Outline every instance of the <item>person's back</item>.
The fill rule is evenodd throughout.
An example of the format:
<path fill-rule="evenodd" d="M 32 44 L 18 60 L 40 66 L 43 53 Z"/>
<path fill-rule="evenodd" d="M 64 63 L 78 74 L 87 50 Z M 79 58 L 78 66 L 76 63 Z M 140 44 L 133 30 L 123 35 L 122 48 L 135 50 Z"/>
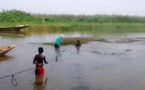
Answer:
<path fill-rule="evenodd" d="M 36 64 L 35 74 L 38 75 L 44 75 L 44 74 L 43 61 L 46 65 L 48 63 L 45 58 L 46 57 L 42 55 L 43 51 L 43 49 L 44 48 L 40 47 L 38 49 L 39 54 L 35 55 L 34 59 L 33 60 L 33 64 Z"/>
<path fill-rule="evenodd" d="M 37 62 L 36 66 L 41 65 L 39 66 L 43 66 L 43 60 L 45 60 L 45 56 L 44 56 L 41 54 L 37 54 L 34 59 L 35 60 L 34 63 Z"/>
<path fill-rule="evenodd" d="M 60 36 L 56 39 L 55 43 L 55 47 L 58 48 L 60 47 L 60 43 L 62 40 L 62 36 Z"/>

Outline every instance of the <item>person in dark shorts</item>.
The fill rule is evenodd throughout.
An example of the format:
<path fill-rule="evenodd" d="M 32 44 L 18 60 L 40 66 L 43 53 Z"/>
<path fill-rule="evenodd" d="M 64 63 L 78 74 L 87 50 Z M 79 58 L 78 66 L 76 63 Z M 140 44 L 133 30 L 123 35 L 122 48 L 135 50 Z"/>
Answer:
<path fill-rule="evenodd" d="M 36 64 L 35 73 L 35 75 L 44 75 L 44 68 L 43 67 L 44 63 L 47 64 L 48 62 L 47 63 L 46 59 L 44 55 L 42 55 L 43 51 L 43 49 L 44 48 L 40 47 L 38 49 L 39 54 L 38 52 L 37 56 L 36 54 L 33 60 L 33 64 Z"/>
<path fill-rule="evenodd" d="M 77 55 L 79 53 L 81 45 L 80 40 L 77 40 L 76 44 L 75 44 L 77 51 Z"/>

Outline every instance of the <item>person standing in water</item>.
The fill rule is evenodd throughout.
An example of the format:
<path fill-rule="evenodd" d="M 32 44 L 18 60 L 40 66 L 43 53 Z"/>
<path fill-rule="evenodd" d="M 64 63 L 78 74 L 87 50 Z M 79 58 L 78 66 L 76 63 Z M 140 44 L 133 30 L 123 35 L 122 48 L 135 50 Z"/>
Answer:
<path fill-rule="evenodd" d="M 55 48 L 59 48 L 60 47 L 60 43 L 63 39 L 63 36 L 61 35 L 56 39 L 55 44 Z"/>
<path fill-rule="evenodd" d="M 79 53 L 81 45 L 80 40 L 77 40 L 76 44 L 75 44 L 77 51 L 77 55 Z"/>
<path fill-rule="evenodd" d="M 40 47 L 38 49 L 39 54 L 38 52 L 37 56 L 36 54 L 33 60 L 33 64 L 37 65 L 36 66 L 35 71 L 35 75 L 38 75 L 43 76 L 44 74 L 44 68 L 43 67 L 44 63 L 47 64 L 48 62 L 47 63 L 45 56 L 41 53 L 43 53 L 43 49 L 44 48 Z"/>

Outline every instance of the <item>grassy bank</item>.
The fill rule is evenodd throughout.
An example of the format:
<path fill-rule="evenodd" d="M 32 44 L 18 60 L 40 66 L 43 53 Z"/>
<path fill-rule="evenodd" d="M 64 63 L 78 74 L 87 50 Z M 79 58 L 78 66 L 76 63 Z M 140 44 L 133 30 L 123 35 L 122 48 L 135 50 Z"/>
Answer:
<path fill-rule="evenodd" d="M 145 17 L 130 16 L 112 15 L 51 15 L 37 14 L 33 14 L 21 11 L 15 10 L 2 10 L 4 11 L 0 12 L 0 26 L 12 26 L 29 24 L 32 27 L 28 27 L 30 28 L 24 30 L 24 32 L 29 33 L 48 33 L 65 32 L 76 32 L 101 33 L 111 33 L 132 32 L 145 32 Z"/>
<path fill-rule="evenodd" d="M 31 33 L 39 33 L 37 34 L 44 33 L 55 33 L 60 32 L 58 33 L 62 32 L 60 33 L 69 32 L 80 32 L 84 33 L 82 32 L 95 33 L 117 33 L 132 32 L 145 32 L 145 24 L 139 23 L 50 23 L 46 24 L 32 24 L 31 27 L 30 27 L 26 30 L 24 30 L 24 32 Z"/>

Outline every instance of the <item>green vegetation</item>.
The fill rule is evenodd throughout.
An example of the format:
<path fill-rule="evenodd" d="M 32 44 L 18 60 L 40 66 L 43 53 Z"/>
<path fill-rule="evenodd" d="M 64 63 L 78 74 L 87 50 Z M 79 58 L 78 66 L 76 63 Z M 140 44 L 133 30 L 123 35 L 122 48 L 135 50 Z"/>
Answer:
<path fill-rule="evenodd" d="M 22 23 L 23 24 L 28 23 L 37 22 L 41 19 L 37 18 L 36 18 L 30 14 L 22 11 L 14 10 L 7 11 L 3 10 L 4 11 L 0 12 L 0 24 L 6 26 L 14 25 Z"/>
<path fill-rule="evenodd" d="M 14 10 L 2 10 L 4 11 L 0 12 L 0 23 L 25 23 L 38 24 L 55 23 L 72 23 L 76 22 L 79 23 L 77 22 L 86 23 L 145 23 L 145 17 L 129 16 L 113 15 L 53 15 L 39 14 L 35 14 L 27 13 L 22 11 Z"/>
<path fill-rule="evenodd" d="M 101 41 L 96 39 L 90 38 L 84 38 L 78 37 L 76 38 L 64 38 L 62 42 L 61 41 L 61 45 L 74 45 L 76 42 L 76 40 L 80 40 L 81 44 L 85 44 L 92 41 Z M 49 42 L 51 43 L 44 43 L 42 44 L 50 45 L 54 45 L 56 43 L 52 42 Z"/>
<path fill-rule="evenodd" d="M 80 40 L 81 44 L 85 44 L 92 41 L 104 42 L 113 43 L 111 42 L 106 40 L 106 39 L 93 38 L 89 37 L 91 38 L 87 37 L 88 38 L 82 37 L 71 37 L 67 38 L 64 38 L 62 42 L 59 44 L 64 45 L 72 45 L 76 44 L 76 41 L 79 40 Z M 56 43 L 52 42 L 49 42 L 51 43 L 44 43 L 42 44 L 50 45 L 54 45 Z"/>
<path fill-rule="evenodd" d="M 52 33 L 59 32 L 76 31 L 81 32 L 85 31 L 94 32 L 94 33 L 97 31 L 103 33 L 101 32 L 105 32 L 107 33 L 111 31 L 112 32 L 124 32 L 125 30 L 129 30 L 133 31 L 138 32 L 139 30 L 144 31 L 145 27 L 145 17 L 131 16 L 112 15 L 62 15 L 53 15 L 39 14 L 35 14 L 27 13 L 22 11 L 16 10 L 2 10 L 4 11 L 0 12 L 0 26 L 13 26 L 21 24 L 28 24 L 32 26 L 30 28 L 26 30 L 26 32 L 33 33 L 37 31 L 37 33 L 45 33 L 46 31 Z"/>

